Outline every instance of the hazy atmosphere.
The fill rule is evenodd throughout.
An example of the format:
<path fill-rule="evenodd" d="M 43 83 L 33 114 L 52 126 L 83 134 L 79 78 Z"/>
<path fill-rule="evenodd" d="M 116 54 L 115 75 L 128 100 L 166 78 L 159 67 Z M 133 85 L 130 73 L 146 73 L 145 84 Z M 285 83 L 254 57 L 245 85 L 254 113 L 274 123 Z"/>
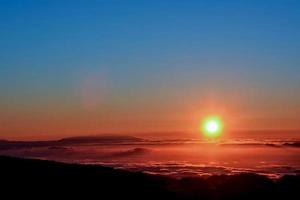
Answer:
<path fill-rule="evenodd" d="M 158 137 L 169 132 L 169 136 L 186 137 L 182 132 L 197 132 L 202 117 L 211 114 L 221 115 L 225 123 L 224 130 L 228 131 L 251 130 L 300 130 L 300 66 L 300 2 L 293 0 L 258 1 L 241 1 L 237 0 L 223 1 L 167 1 L 42 1 L 0 0 L 0 139 L 22 140 L 57 139 L 69 136 L 82 135 L 114 134 L 141 135 L 150 133 Z"/>

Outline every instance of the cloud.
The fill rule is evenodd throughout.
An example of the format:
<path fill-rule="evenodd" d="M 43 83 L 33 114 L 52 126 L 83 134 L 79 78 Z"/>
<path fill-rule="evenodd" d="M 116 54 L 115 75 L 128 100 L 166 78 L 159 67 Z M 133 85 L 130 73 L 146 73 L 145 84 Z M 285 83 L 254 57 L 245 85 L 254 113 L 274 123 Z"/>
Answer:
<path fill-rule="evenodd" d="M 252 168 L 244 168 L 221 166 L 216 166 L 200 164 L 191 164 L 183 162 L 156 162 L 134 163 L 110 162 L 99 162 L 90 162 L 87 164 L 95 164 L 112 167 L 118 169 L 123 169 L 133 171 L 138 171 L 153 174 L 169 176 L 176 178 L 193 177 L 205 176 L 220 175 L 231 175 L 243 173 L 254 173 L 263 175 L 267 176 L 271 178 L 278 178 L 284 175 L 296 175 L 300 173 L 300 170 L 294 167 L 282 165 L 270 165 L 260 166 Z"/>
<path fill-rule="evenodd" d="M 130 156 L 143 155 L 150 152 L 152 150 L 145 148 L 133 148 L 135 149 L 131 149 L 123 151 L 113 153 L 108 156 L 112 157 L 126 157 Z"/>
<path fill-rule="evenodd" d="M 37 147 L 17 148 L 13 148 L 7 149 L 0 151 L 0 154 L 3 155 L 20 157 L 29 158 L 38 158 L 54 160 L 58 161 L 71 162 L 81 162 L 84 160 L 107 160 L 126 157 L 141 156 L 151 152 L 151 150 L 147 148 L 133 148 L 118 150 L 110 150 L 104 149 L 100 150 L 91 148 L 84 148 L 73 146 L 74 147 L 58 146 L 51 146 L 47 147 Z"/>
<path fill-rule="evenodd" d="M 148 162 L 149 160 L 145 159 L 148 155 L 158 155 L 156 149 L 166 145 L 182 145 L 197 144 L 200 148 L 209 145 L 218 145 L 224 147 L 238 146 L 239 147 L 265 146 L 267 148 L 298 148 L 300 141 L 291 141 L 237 140 L 231 140 L 223 141 L 217 144 L 208 143 L 200 140 L 144 140 L 139 138 L 123 136 L 95 136 L 91 137 L 80 137 L 70 138 L 54 141 L 23 142 L 5 141 L 0 141 L 0 154 L 5 155 L 29 158 L 39 158 L 67 162 L 88 163 L 97 164 L 135 171 L 143 171 L 148 173 L 166 175 L 175 177 L 198 176 L 228 174 L 233 174 L 245 172 L 256 173 L 266 175 L 270 177 L 276 177 L 288 174 L 299 174 L 299 166 L 271 165 L 266 165 L 268 161 L 259 163 L 260 165 L 249 168 L 228 167 L 226 163 L 221 163 L 192 164 L 188 162 Z M 153 148 L 147 148 L 153 146 Z"/>
<path fill-rule="evenodd" d="M 32 141 L 25 142 L 0 140 L 0 150 L 15 149 L 29 148 L 40 147 L 58 146 L 87 145 L 91 146 L 108 145 L 168 145 L 185 145 L 192 144 L 205 145 L 232 146 L 238 146 L 249 147 L 256 146 L 279 147 L 292 147 L 296 148 L 300 147 L 300 141 L 296 140 L 262 140 L 246 139 L 240 140 L 238 139 L 224 140 L 217 143 L 213 143 L 197 139 L 179 139 L 157 140 L 148 140 L 131 136 L 117 135 L 102 135 L 98 136 L 89 136 L 75 137 L 65 138 L 60 140 L 48 141 L 38 141 L 30 142 Z"/>

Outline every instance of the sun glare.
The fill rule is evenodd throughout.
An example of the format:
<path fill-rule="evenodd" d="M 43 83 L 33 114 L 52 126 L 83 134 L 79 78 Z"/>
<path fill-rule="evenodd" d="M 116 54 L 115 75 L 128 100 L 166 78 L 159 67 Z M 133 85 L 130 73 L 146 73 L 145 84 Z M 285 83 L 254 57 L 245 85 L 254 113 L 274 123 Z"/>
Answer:
<path fill-rule="evenodd" d="M 201 131 L 204 135 L 205 137 L 210 138 L 218 138 L 220 135 L 223 129 L 223 124 L 221 118 L 216 116 L 209 116 L 211 117 L 206 117 L 203 121 L 201 126 Z"/>

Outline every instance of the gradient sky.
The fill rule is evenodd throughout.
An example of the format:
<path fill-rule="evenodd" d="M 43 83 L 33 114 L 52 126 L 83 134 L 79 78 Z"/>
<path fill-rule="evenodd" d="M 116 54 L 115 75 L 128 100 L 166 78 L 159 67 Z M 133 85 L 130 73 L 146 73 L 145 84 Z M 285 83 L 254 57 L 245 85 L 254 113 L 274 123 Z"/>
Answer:
<path fill-rule="evenodd" d="M 35 138 L 116 132 L 181 131 L 197 129 L 198 123 L 202 116 L 213 113 L 223 116 L 228 129 L 300 129 L 300 2 L 296 0 L 234 0 L 214 0 L 210 1 L 192 0 L 183 1 L 175 0 L 155 0 L 151 1 L 135 0 L 86 1 L 48 0 L 37 1 L 23 0 L 0 0 L 0 138 Z"/>

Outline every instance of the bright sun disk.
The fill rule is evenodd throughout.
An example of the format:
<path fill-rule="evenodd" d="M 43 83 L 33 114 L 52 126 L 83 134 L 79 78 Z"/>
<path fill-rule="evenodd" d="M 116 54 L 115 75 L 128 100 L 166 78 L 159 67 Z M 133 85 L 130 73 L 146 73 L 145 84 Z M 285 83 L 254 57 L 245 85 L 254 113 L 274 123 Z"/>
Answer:
<path fill-rule="evenodd" d="M 206 137 L 211 138 L 215 138 L 219 137 L 221 133 L 223 128 L 223 124 L 221 119 L 218 117 L 212 116 L 214 117 L 208 117 L 203 120 L 202 125 L 202 132 Z"/>

